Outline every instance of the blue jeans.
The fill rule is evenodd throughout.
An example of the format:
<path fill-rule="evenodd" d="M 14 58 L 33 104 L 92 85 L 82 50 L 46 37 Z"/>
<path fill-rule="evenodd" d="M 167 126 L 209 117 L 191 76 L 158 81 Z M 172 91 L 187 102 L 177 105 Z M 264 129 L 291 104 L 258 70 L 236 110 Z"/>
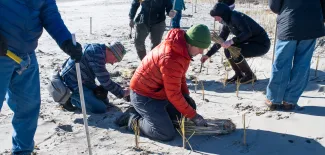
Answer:
<path fill-rule="evenodd" d="M 86 111 L 94 113 L 104 113 L 107 111 L 107 107 L 106 104 L 108 104 L 108 98 L 107 101 L 104 101 L 100 99 L 96 98 L 95 93 L 94 95 L 93 90 L 88 88 L 84 85 L 83 84 L 84 97 L 86 109 Z M 77 90 L 73 92 L 70 98 L 71 99 L 71 103 L 75 106 L 81 109 L 81 104 L 79 91 L 77 88 Z"/>
<path fill-rule="evenodd" d="M 309 40 L 301 40 L 299 41 L 295 40 L 289 41 L 277 40 L 275 54 L 275 60 L 272 67 L 272 74 L 269 83 L 267 87 L 267 93 L 266 95 L 268 100 L 275 104 L 280 104 L 284 101 L 289 103 L 296 104 L 307 85 L 309 77 L 310 68 L 310 64 L 316 42 L 316 39 Z"/>
<path fill-rule="evenodd" d="M 135 110 L 141 115 L 139 119 L 139 126 L 141 133 L 153 139 L 157 140 L 166 141 L 171 140 L 174 138 L 175 134 L 175 129 L 171 119 L 168 113 L 166 107 L 170 104 L 168 100 L 159 100 L 144 96 L 138 94 L 132 91 L 130 92 L 131 104 L 133 107 L 134 105 Z M 132 117 L 129 121 L 129 129 L 133 129 L 132 125 L 134 124 L 130 121 L 132 121 Z"/>
<path fill-rule="evenodd" d="M 182 15 L 182 10 L 176 10 L 177 12 L 175 16 L 172 20 L 172 28 L 180 28 L 180 22 Z"/>
<path fill-rule="evenodd" d="M 38 63 L 35 54 L 31 54 L 30 57 L 31 62 L 29 68 L 27 69 L 20 75 L 16 72 L 21 68 L 18 64 L 8 57 L 4 56 L 0 56 L 0 97 L 0 111 L 3 104 L 4 98 L 6 97 L 7 104 L 14 113 L 12 121 L 13 129 L 14 129 L 12 139 L 13 146 L 12 149 L 12 153 L 21 155 L 28 154 L 32 153 L 34 146 L 34 136 L 36 131 L 41 102 L 40 95 L 40 84 Z M 22 59 L 26 59 L 28 55 L 24 56 L 19 55 Z"/>

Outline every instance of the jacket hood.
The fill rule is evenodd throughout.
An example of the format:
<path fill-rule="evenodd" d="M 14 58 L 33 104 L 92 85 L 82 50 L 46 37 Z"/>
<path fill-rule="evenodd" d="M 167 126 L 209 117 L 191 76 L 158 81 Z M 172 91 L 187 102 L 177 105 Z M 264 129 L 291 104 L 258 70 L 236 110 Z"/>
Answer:
<path fill-rule="evenodd" d="M 187 49 L 187 45 L 185 37 L 186 34 L 185 31 L 177 28 L 169 31 L 165 38 L 165 42 L 171 47 L 171 51 L 188 59 L 192 59 L 191 58 L 189 54 Z"/>
<path fill-rule="evenodd" d="M 217 3 L 210 12 L 210 15 L 213 16 L 218 16 L 222 18 L 226 23 L 229 23 L 231 16 L 232 11 L 231 10 L 225 3 Z"/>

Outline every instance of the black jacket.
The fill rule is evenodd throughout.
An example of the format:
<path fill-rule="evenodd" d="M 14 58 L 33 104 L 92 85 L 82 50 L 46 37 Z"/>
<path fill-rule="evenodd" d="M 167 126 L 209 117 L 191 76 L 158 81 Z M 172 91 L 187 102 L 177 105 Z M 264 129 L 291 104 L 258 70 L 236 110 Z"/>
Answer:
<path fill-rule="evenodd" d="M 277 21 L 277 38 L 281 40 L 302 40 L 315 39 L 321 37 L 325 35 L 323 19 L 321 7 L 321 0 L 269 0 L 269 7 L 274 13 L 278 14 Z"/>
<path fill-rule="evenodd" d="M 149 26 L 165 21 L 166 17 L 165 10 L 167 14 L 168 14 L 172 8 L 172 4 L 171 0 L 137 0 L 133 0 L 129 14 L 129 18 L 133 20 L 134 20 L 137 10 L 141 3 L 141 8 L 142 7 L 140 12 L 136 18 L 135 21 L 137 24 L 141 24 L 144 23 Z M 141 1 L 143 2 L 140 3 L 140 1 Z"/>
<path fill-rule="evenodd" d="M 223 24 L 222 29 L 219 35 L 226 41 L 229 35 L 231 33 L 236 36 L 232 38 L 232 39 L 235 45 L 244 44 L 242 43 L 252 42 L 259 43 L 263 45 L 267 45 L 270 41 L 270 40 L 267 34 L 263 28 L 251 18 L 248 16 L 240 12 L 230 10 L 230 9 L 227 5 L 219 3 L 217 3 L 211 11 L 210 14 L 212 16 L 220 16 L 223 20 Z M 216 53 L 219 48 L 221 47 L 219 44 L 215 43 L 206 55 L 210 57 L 211 56 Z"/>

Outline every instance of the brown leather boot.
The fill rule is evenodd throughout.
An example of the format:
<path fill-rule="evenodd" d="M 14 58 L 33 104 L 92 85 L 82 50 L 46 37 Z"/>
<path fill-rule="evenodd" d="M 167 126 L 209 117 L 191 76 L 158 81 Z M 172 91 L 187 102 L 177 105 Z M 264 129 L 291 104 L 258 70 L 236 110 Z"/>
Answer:
<path fill-rule="evenodd" d="M 229 58 L 228 61 L 233 70 L 234 70 L 235 74 L 234 76 L 226 80 L 226 83 L 234 83 L 238 80 L 236 79 L 240 79 L 244 76 L 243 75 L 241 71 L 232 58 Z"/>
<path fill-rule="evenodd" d="M 252 71 L 250 67 L 245 59 L 241 59 L 243 60 L 238 63 L 236 63 L 238 67 L 242 72 L 243 73 L 243 77 L 240 79 L 240 83 L 243 84 L 245 84 L 250 83 L 254 81 L 255 82 L 257 80 L 256 77 Z"/>

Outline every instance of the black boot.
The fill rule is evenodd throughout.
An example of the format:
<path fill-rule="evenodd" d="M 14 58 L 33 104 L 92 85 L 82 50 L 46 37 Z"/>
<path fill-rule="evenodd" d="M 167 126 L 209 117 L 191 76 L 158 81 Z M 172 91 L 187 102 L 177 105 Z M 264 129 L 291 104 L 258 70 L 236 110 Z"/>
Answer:
<path fill-rule="evenodd" d="M 77 108 L 72 105 L 71 100 L 70 98 L 65 104 L 62 104 L 62 106 L 65 110 L 70 111 L 75 111 Z"/>
<path fill-rule="evenodd" d="M 119 127 L 123 127 L 128 126 L 130 118 L 131 120 L 136 119 L 138 119 L 140 115 L 137 113 L 134 107 L 131 107 L 125 111 L 115 122 L 115 125 L 116 123 Z"/>
<path fill-rule="evenodd" d="M 236 63 L 239 68 L 242 72 L 243 73 L 243 77 L 240 79 L 240 83 L 243 84 L 252 83 L 250 82 L 255 82 L 257 80 L 256 77 L 252 71 L 246 60 L 244 58 L 238 63 Z"/>
<path fill-rule="evenodd" d="M 240 79 L 244 76 L 243 75 L 241 71 L 232 58 L 229 58 L 228 61 L 233 70 L 234 70 L 235 74 L 234 76 L 226 80 L 226 83 L 234 83 L 238 80 L 236 79 Z"/>

